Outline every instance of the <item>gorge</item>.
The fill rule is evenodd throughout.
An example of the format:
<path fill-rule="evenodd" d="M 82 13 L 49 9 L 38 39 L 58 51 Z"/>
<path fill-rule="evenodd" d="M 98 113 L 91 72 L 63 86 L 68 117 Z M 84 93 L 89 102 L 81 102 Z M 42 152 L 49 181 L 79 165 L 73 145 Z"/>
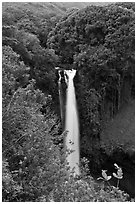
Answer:
<path fill-rule="evenodd" d="M 87 2 L 72 2 L 68 4 L 60 2 L 55 3 L 49 2 L 20 2 L 5 2 L 2 6 L 2 91 L 2 108 L 3 116 L 2 120 L 3 180 L 3 201 L 14 202 L 24 201 L 45 202 L 104 202 L 131 201 L 135 196 L 135 78 L 135 2 L 119 2 L 104 4 L 100 3 L 91 5 Z M 115 162 L 123 170 L 123 177 L 119 183 L 119 188 L 117 188 L 117 179 L 112 176 L 117 171 L 114 166 Z M 97 179 L 102 175 L 102 170 L 113 177 L 110 181 L 111 188 L 108 184 L 106 175 L 104 187 Z M 70 166 L 70 171 L 74 171 L 75 176 L 69 175 L 66 163 Z"/>

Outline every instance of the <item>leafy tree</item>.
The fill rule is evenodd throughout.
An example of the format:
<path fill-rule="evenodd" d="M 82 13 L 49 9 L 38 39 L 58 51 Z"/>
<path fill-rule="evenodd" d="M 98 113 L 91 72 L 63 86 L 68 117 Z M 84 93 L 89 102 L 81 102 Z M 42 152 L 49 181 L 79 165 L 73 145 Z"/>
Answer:
<path fill-rule="evenodd" d="M 75 69 L 77 66 L 77 60 L 79 63 L 77 67 L 82 68 L 89 64 L 90 67 L 99 64 L 100 67 L 105 66 L 109 66 L 109 69 L 116 69 L 117 66 L 113 67 L 112 61 L 119 61 L 120 53 L 123 54 L 124 60 L 127 54 L 128 56 L 130 52 L 134 54 L 134 11 L 125 10 L 119 6 L 114 4 L 106 7 L 96 7 L 94 6 L 88 7 L 78 12 L 66 15 L 61 22 L 57 24 L 55 29 L 50 33 L 49 38 L 49 43 L 51 47 L 55 49 L 56 53 L 60 56 L 61 64 L 65 63 L 76 64 Z"/>
<path fill-rule="evenodd" d="M 53 49 L 46 49 L 42 47 L 41 48 L 40 41 L 35 34 L 26 32 L 23 30 L 18 30 L 16 27 L 12 26 L 4 26 L 3 29 L 3 35 L 4 33 L 3 40 L 3 45 L 7 45 L 11 46 L 14 51 L 20 55 L 20 60 L 23 60 L 25 64 L 29 66 L 30 68 L 30 78 L 34 78 L 37 82 L 37 86 L 44 91 L 48 91 L 51 95 L 52 94 L 57 91 L 54 91 L 55 87 L 55 73 L 54 68 L 58 60 L 58 58 L 55 54 L 55 53 Z"/>
<path fill-rule="evenodd" d="M 60 160 L 59 157 L 59 151 L 57 147 L 53 144 L 52 135 L 56 133 L 53 133 L 58 130 L 57 121 L 57 117 L 54 115 L 46 104 L 50 99 L 46 99 L 40 91 L 33 88 L 33 82 L 25 88 L 19 88 L 14 99 L 10 105 L 10 107 L 6 113 L 3 118 L 3 154 L 8 160 L 10 170 L 14 179 L 22 190 L 20 197 L 15 199 L 20 199 L 23 201 L 30 200 L 34 200 L 38 197 L 44 193 L 47 195 L 51 188 L 54 184 L 56 179 L 56 172 L 59 171 Z M 40 113 L 40 109 L 44 103 L 46 108 L 47 106 L 45 117 Z M 12 195 L 11 197 L 8 199 L 12 199 Z"/>
<path fill-rule="evenodd" d="M 59 19 L 60 17 L 58 13 L 57 18 L 50 12 L 46 14 L 44 11 L 47 10 L 48 5 L 41 4 L 21 3 L 13 4 L 8 3 L 3 5 L 3 45 L 10 46 L 13 50 L 15 52 L 20 55 L 20 60 L 24 62 L 28 66 L 30 67 L 30 78 L 34 78 L 36 80 L 38 88 L 42 89 L 44 91 L 50 92 L 50 94 L 57 92 L 55 86 L 54 82 L 55 78 L 54 68 L 57 61 L 57 57 L 52 49 L 46 49 L 46 45 L 48 33 Z M 42 12 L 37 11 L 37 6 L 43 8 Z M 29 6 L 26 8 L 26 4 Z M 11 15 L 11 19 L 9 19 L 10 17 Z"/>
<path fill-rule="evenodd" d="M 28 83 L 29 73 L 29 67 L 26 67 L 24 63 L 20 61 L 19 60 L 19 55 L 18 55 L 13 51 L 11 47 L 7 46 L 5 46 L 3 47 L 2 64 L 2 75 L 3 81 L 2 79 L 2 84 L 3 90 L 2 88 L 3 104 L 3 114 L 6 110 L 5 111 L 6 106 L 8 109 L 7 104 L 11 105 L 10 104 L 10 101 L 14 95 L 17 89 L 24 86 Z"/>
<path fill-rule="evenodd" d="M 18 185 L 16 181 L 14 181 L 13 177 L 10 171 L 9 170 L 8 162 L 4 161 L 2 163 L 2 190 L 3 200 L 4 202 L 9 201 L 10 201 L 12 197 L 12 201 L 13 200 L 16 199 L 17 195 L 21 194 L 22 188 L 20 185 Z"/>
<path fill-rule="evenodd" d="M 53 144 L 54 138 L 58 131 L 59 125 L 57 121 L 57 117 L 51 112 L 49 105 L 51 100 L 51 96 L 44 97 L 44 94 L 38 90 L 35 90 L 33 82 L 26 87 L 28 83 L 28 74 L 29 68 L 25 66 L 25 64 L 19 60 L 19 56 L 8 46 L 4 46 L 3 49 L 3 115 L 3 157 L 7 159 L 6 163 L 3 164 L 4 171 L 3 176 L 3 200 L 8 201 L 14 201 L 33 200 L 41 195 L 43 191 L 48 193 L 50 190 L 50 185 L 53 185 L 56 178 L 51 176 L 59 170 L 58 164 L 59 162 L 59 151 L 57 147 Z M 45 116 L 42 116 L 41 109 L 44 105 L 45 111 L 44 110 Z M 42 186 L 40 180 L 41 177 L 44 182 Z M 49 176 L 53 180 L 49 181 Z M 46 177 L 49 184 L 46 183 Z M 55 166 L 52 164 L 55 163 Z M 43 180 L 44 176 L 45 180 Z"/>

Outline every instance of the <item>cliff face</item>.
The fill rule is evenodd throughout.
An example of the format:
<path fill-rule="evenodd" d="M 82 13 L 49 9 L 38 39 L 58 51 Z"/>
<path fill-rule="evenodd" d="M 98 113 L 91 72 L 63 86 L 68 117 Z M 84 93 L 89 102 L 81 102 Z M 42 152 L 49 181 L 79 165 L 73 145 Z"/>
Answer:
<path fill-rule="evenodd" d="M 135 142 L 135 101 L 131 99 L 130 100 L 130 101 L 122 106 L 118 112 L 115 116 L 105 123 L 101 133 L 100 136 L 101 143 L 103 148 L 105 148 L 108 153 L 115 148 L 115 149 L 119 147 L 123 149 L 123 151 L 131 153 L 134 152 Z"/>
<path fill-rule="evenodd" d="M 88 95 L 87 93 L 83 94 L 84 90 L 81 94 L 82 99 L 80 100 L 78 96 L 78 104 L 82 109 L 79 108 L 80 114 L 81 138 L 81 147 L 82 153 L 88 155 L 95 165 L 96 166 L 103 164 L 102 151 L 108 156 L 112 157 L 114 152 L 123 152 L 123 154 L 128 154 L 131 161 L 134 165 L 135 137 L 135 110 L 134 87 L 130 78 L 125 77 L 125 80 L 123 80 L 120 87 L 120 91 L 114 96 L 115 92 L 112 92 L 113 96 L 112 98 L 108 98 L 106 93 L 106 97 L 100 99 L 100 103 L 98 104 L 99 97 L 96 92 L 92 92 Z M 87 100 L 81 101 L 87 97 Z M 92 116 L 89 112 L 92 112 Z M 93 165 L 91 169 L 94 169 Z M 88 108 L 88 113 L 87 112 Z"/>

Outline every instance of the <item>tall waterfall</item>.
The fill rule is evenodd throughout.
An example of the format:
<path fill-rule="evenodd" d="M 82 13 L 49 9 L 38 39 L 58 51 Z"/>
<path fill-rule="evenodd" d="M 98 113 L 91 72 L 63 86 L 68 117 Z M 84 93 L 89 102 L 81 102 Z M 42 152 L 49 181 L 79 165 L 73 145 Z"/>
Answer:
<path fill-rule="evenodd" d="M 58 70 L 59 78 L 58 82 L 59 92 L 60 108 L 61 118 L 62 124 L 62 128 L 63 126 L 64 119 L 63 116 L 63 102 L 61 90 L 61 73 L 60 72 L 62 71 Z"/>
<path fill-rule="evenodd" d="M 79 130 L 77 108 L 75 92 L 74 84 L 73 79 L 76 73 L 76 70 L 65 70 L 66 76 L 67 74 L 68 79 L 66 78 L 68 86 L 67 93 L 66 111 L 65 130 L 69 132 L 68 133 L 66 137 L 65 144 L 67 148 L 68 149 L 74 151 L 66 157 L 69 164 L 71 171 L 74 167 L 74 170 L 75 174 L 79 175 L 80 174 L 79 165 L 79 157 L 80 153 L 79 148 Z"/>

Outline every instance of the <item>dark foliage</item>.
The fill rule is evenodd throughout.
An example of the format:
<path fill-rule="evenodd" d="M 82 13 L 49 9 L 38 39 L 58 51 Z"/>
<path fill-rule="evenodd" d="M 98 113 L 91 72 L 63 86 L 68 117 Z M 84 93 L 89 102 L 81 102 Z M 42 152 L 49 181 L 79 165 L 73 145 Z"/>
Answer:
<path fill-rule="evenodd" d="M 96 164 L 99 156 L 100 134 L 102 126 L 102 119 L 107 116 L 107 109 L 112 118 L 115 115 L 126 98 L 134 97 L 134 40 L 135 42 L 134 14 L 135 8 L 134 3 L 118 3 L 106 6 L 90 6 L 81 10 L 73 7 L 78 4 L 49 3 L 31 3 L 5 2 L 3 5 L 3 23 L 2 32 L 3 36 L 2 43 L 3 47 L 2 64 L 2 103 L 3 109 L 2 120 L 3 136 L 2 140 L 3 150 L 3 189 L 3 202 L 10 202 L 43 201 L 68 202 L 89 202 L 128 201 L 128 195 L 117 188 L 107 185 L 97 184 L 93 178 L 89 175 L 88 165 L 86 160 L 81 161 L 81 173 L 80 177 L 74 177 L 73 172 L 68 176 L 69 169 L 65 161 L 66 153 L 64 151 L 62 141 L 67 133 L 60 134 L 61 128 L 58 103 L 57 77 L 55 70 L 55 66 L 60 66 L 66 69 L 73 68 L 78 70 L 75 80 L 76 94 L 78 105 L 80 122 L 81 144 L 82 151 L 93 156 L 93 163 Z M 131 90 L 125 89 L 126 94 L 122 96 L 123 87 L 127 86 L 127 82 Z M 83 8 L 86 3 L 79 4 L 79 8 Z"/>

